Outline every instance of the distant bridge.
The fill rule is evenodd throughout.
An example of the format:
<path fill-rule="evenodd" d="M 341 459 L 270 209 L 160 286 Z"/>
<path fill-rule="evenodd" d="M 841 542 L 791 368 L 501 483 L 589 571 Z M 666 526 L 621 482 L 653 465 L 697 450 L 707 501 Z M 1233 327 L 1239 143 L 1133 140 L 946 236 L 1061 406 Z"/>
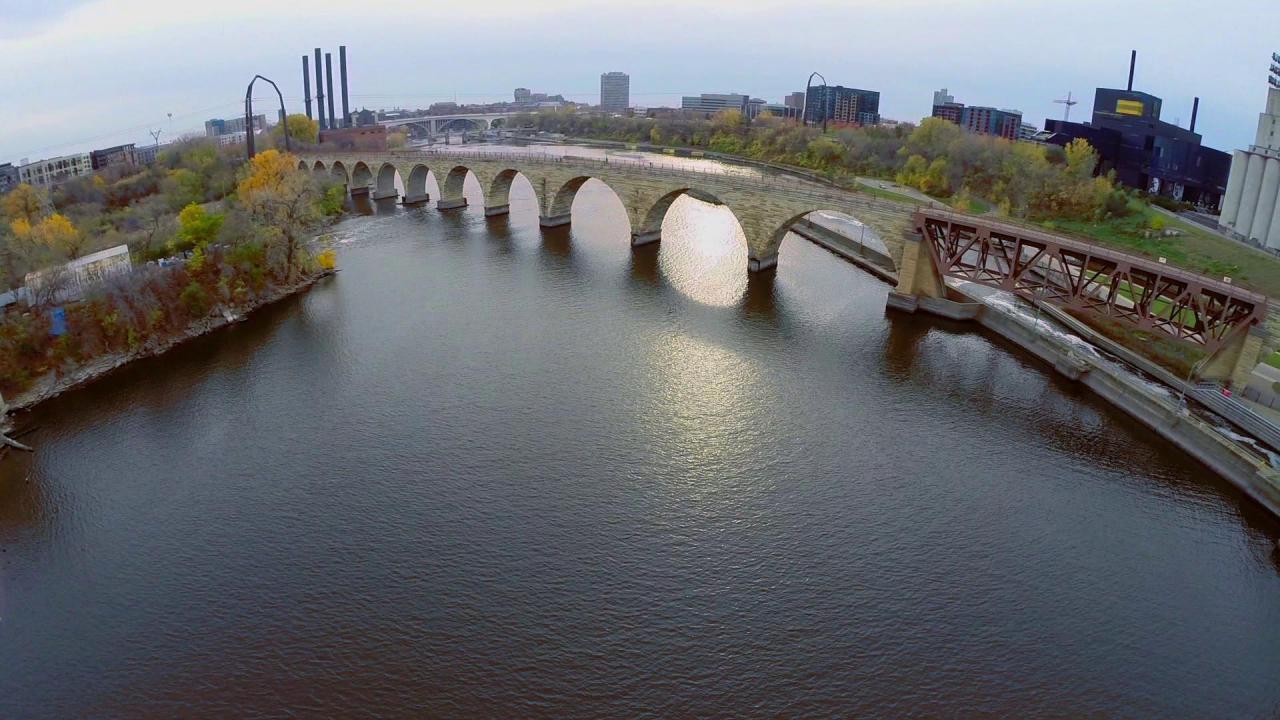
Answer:
<path fill-rule="evenodd" d="M 463 188 L 467 175 L 474 175 L 482 189 L 486 216 L 508 214 L 510 187 L 517 176 L 524 175 L 536 193 L 541 227 L 569 226 L 576 192 L 590 179 L 600 180 L 613 190 L 628 212 L 633 246 L 661 241 L 662 222 L 673 201 L 684 195 L 730 208 L 747 238 L 748 270 L 756 272 L 775 267 L 783 238 L 796 226 L 801 236 L 814 240 L 805 216 L 818 210 L 847 214 L 873 229 L 887 246 L 889 270 L 898 280 L 891 306 L 914 311 L 917 302 L 948 298 L 947 278 L 975 283 L 1201 347 L 1214 359 L 1209 370 L 1230 374 L 1246 362 L 1244 346 L 1256 344 L 1266 315 L 1267 298 L 1225 282 L 1090 243 L 980 217 L 922 208 L 787 175 L 763 177 L 732 167 L 710 172 L 621 158 L 602 159 L 444 150 L 346 154 L 302 155 L 300 168 L 333 174 L 354 194 L 371 194 L 373 199 L 397 198 L 397 175 L 405 189 L 405 204 L 428 202 L 428 176 L 435 175 L 440 194 L 436 208 L 447 210 L 467 206 Z"/>
<path fill-rule="evenodd" d="M 460 113 L 445 115 L 436 115 L 378 121 L 378 124 L 388 128 L 417 127 L 429 134 L 434 134 L 458 126 L 470 126 L 470 129 L 487 130 L 504 125 L 508 119 L 524 113 L 518 112 L 499 112 L 495 113 Z"/>

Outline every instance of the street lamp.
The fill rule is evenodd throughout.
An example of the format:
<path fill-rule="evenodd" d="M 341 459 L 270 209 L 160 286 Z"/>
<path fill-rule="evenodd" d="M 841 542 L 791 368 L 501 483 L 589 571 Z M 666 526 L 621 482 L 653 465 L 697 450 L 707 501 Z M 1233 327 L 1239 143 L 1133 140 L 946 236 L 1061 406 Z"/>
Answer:
<path fill-rule="evenodd" d="M 252 91 L 255 82 L 260 79 L 271 84 L 276 91 L 280 102 L 280 111 L 285 143 L 286 153 L 291 151 L 290 140 L 283 97 L 277 85 L 272 80 L 256 74 L 247 87 L 245 99 L 245 121 L 247 157 L 251 160 L 255 154 L 255 148 L 252 103 Z"/>
<path fill-rule="evenodd" d="M 827 120 L 825 108 L 825 104 L 827 100 L 826 95 L 827 82 L 824 76 L 817 72 L 812 72 L 807 81 L 804 102 L 802 108 L 801 118 L 803 124 L 807 124 L 807 110 L 809 93 L 812 86 L 812 81 L 815 76 L 819 77 L 822 81 L 822 86 L 824 89 L 822 116 L 822 130 L 825 135 L 827 127 Z"/>

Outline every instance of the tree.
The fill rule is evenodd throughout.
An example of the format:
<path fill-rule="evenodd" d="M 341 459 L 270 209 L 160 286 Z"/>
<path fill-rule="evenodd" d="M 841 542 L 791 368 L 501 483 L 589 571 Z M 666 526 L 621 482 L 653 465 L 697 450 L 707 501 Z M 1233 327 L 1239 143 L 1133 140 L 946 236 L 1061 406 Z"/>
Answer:
<path fill-rule="evenodd" d="M 285 119 L 291 141 L 303 144 L 316 144 L 318 140 L 319 126 L 317 121 L 302 114 L 290 114 Z M 278 147 L 283 148 L 283 131 L 282 126 L 278 124 L 272 131 L 273 142 Z"/>
<path fill-rule="evenodd" d="M 161 189 L 168 200 L 170 208 L 177 211 L 193 203 L 199 203 L 205 201 L 205 183 L 203 178 L 194 171 L 187 168 L 179 168 L 171 171 L 161 184 Z"/>
<path fill-rule="evenodd" d="M 53 251 L 56 255 L 71 259 L 79 258 L 83 253 L 85 242 L 85 237 L 66 216 L 56 213 L 32 227 L 32 238 L 39 244 Z"/>
<path fill-rule="evenodd" d="M 387 147 L 390 149 L 397 149 L 405 147 L 407 145 L 408 137 L 406 132 L 394 132 L 388 134 L 386 137 Z"/>
<path fill-rule="evenodd" d="M 1065 149 L 1067 172 L 1073 178 L 1077 180 L 1085 180 L 1092 177 L 1098 161 L 1098 155 L 1087 141 L 1082 138 L 1075 138 Z"/>
<path fill-rule="evenodd" d="M 200 205 L 193 203 L 185 207 L 178 216 L 179 226 L 177 237 L 185 245 L 193 247 L 211 242 L 217 235 L 222 225 L 224 218 L 221 214 L 209 213 Z"/>
<path fill-rule="evenodd" d="M 19 185 L 0 200 L 0 210 L 11 222 L 20 219 L 24 220 L 30 225 L 35 225 L 43 215 L 46 205 L 46 197 L 42 191 L 28 184 L 24 183 Z"/>
<path fill-rule="evenodd" d="M 258 231 L 258 235 L 271 247 L 282 251 L 286 278 L 290 278 L 296 269 L 299 252 L 309 230 L 321 220 L 322 189 L 312 174 L 297 167 L 298 158 L 272 149 L 256 155 L 248 166 L 237 190 L 239 201 Z"/>
<path fill-rule="evenodd" d="M 733 132 L 741 129 L 743 125 L 743 116 L 740 110 L 732 109 L 727 109 L 717 112 L 712 118 L 712 126 L 716 131 L 725 132 Z"/>

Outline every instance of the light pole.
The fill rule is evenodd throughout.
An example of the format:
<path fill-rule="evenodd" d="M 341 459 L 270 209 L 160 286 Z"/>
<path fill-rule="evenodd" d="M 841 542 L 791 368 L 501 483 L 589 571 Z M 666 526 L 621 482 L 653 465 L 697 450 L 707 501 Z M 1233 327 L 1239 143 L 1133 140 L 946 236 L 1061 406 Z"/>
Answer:
<path fill-rule="evenodd" d="M 280 102 L 280 108 L 286 152 L 291 152 L 290 140 L 283 97 L 277 85 L 271 80 L 260 75 L 255 75 L 248 85 L 245 98 L 245 121 L 247 157 L 251 160 L 255 154 L 255 150 L 252 103 L 252 91 L 255 82 L 260 79 L 271 84 L 276 91 Z"/>
<path fill-rule="evenodd" d="M 825 105 L 827 101 L 826 93 L 827 83 L 825 77 L 815 71 L 809 77 L 806 83 L 806 88 L 804 101 L 801 116 L 802 124 L 807 124 L 807 114 L 808 100 L 813 78 L 818 76 L 822 81 L 822 86 L 824 89 L 822 115 L 822 132 L 825 134 L 827 126 L 827 121 Z"/>

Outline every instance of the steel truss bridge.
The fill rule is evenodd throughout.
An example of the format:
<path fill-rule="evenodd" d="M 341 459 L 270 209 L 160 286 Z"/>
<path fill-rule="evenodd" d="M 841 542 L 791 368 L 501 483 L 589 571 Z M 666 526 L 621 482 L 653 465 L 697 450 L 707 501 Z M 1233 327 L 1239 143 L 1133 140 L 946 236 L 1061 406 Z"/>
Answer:
<path fill-rule="evenodd" d="M 1014 225 L 932 211 L 916 212 L 913 220 L 940 275 L 1006 291 L 1033 302 L 1048 302 L 1071 311 L 1113 319 L 1151 333 L 1202 346 L 1211 354 L 1266 319 L 1267 297 L 1219 280 L 1169 266 L 1161 262 L 1111 250 L 1104 247 Z"/>

